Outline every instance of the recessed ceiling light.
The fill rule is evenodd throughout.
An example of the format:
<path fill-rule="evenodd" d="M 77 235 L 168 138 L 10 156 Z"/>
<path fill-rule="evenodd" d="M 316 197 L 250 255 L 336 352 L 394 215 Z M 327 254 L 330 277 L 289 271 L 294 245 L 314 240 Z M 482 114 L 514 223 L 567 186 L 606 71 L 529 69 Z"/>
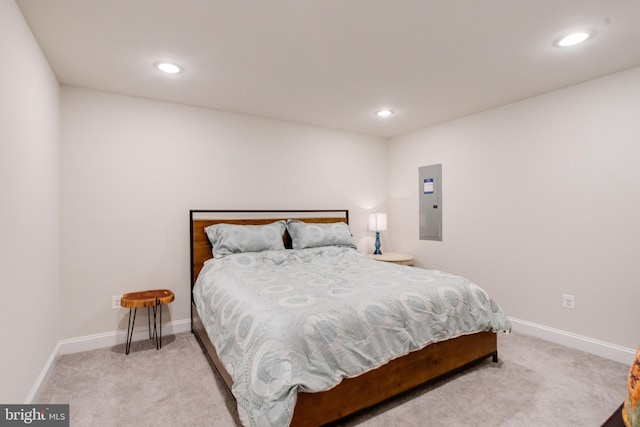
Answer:
<path fill-rule="evenodd" d="M 393 111 L 385 109 L 377 112 L 376 113 L 377 116 L 380 117 L 385 118 L 391 116 L 393 113 Z"/>
<path fill-rule="evenodd" d="M 183 70 L 181 67 L 175 64 L 167 62 L 159 62 L 155 64 L 155 67 L 162 71 L 166 73 L 172 74 L 176 74 L 182 72 Z"/>
<path fill-rule="evenodd" d="M 554 44 L 559 47 L 567 47 L 574 46 L 583 42 L 593 35 L 591 33 L 582 31 L 583 32 L 578 32 L 572 33 L 561 38 Z"/>

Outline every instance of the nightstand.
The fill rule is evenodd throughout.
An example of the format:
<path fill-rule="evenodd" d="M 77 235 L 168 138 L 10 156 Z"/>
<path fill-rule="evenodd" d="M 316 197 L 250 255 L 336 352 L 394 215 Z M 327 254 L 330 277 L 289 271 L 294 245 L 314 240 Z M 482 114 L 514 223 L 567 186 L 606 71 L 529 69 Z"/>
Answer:
<path fill-rule="evenodd" d="M 149 334 L 149 338 L 155 341 L 157 351 L 162 347 L 162 306 L 168 304 L 174 300 L 175 296 L 171 290 L 166 289 L 152 290 L 123 294 L 120 301 L 121 307 L 130 308 L 128 325 L 127 338 L 125 349 L 127 356 L 130 351 L 133 332 L 137 310 L 139 308 L 147 307 L 148 314 Z M 151 316 L 150 309 L 153 308 L 153 318 L 154 322 L 153 329 L 153 335 L 151 329 Z M 156 316 L 159 310 L 159 335 L 158 332 L 158 324 Z M 133 309 L 133 322 L 130 316 Z"/>
<path fill-rule="evenodd" d="M 413 258 L 410 254 L 398 253 L 387 252 L 377 255 L 373 254 L 369 254 L 369 258 L 370 257 L 375 260 L 380 261 L 388 262 L 396 264 L 403 265 L 413 266 Z"/>

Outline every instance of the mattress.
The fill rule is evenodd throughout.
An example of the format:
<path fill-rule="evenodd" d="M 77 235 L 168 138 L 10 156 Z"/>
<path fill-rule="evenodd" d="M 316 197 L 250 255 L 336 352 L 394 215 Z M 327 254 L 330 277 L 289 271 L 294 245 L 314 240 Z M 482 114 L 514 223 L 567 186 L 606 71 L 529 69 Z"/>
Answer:
<path fill-rule="evenodd" d="M 484 331 L 510 331 L 509 321 L 496 302 L 482 289 L 467 279 L 443 272 L 375 261 L 349 247 L 328 246 L 297 250 L 274 250 L 233 254 L 206 262 L 194 286 L 194 301 L 199 315 L 223 365 L 233 379 L 232 392 L 237 401 L 240 420 L 247 426 L 287 426 L 292 418 L 298 391 L 315 392 L 332 388 L 345 378 L 354 377 L 427 345 L 459 336 Z"/>

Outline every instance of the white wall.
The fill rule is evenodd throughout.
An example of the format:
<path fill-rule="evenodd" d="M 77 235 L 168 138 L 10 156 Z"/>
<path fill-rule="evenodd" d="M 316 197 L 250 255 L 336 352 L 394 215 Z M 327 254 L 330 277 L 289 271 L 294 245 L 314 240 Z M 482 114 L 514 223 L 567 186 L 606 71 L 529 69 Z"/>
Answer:
<path fill-rule="evenodd" d="M 640 251 L 640 67 L 569 88 L 394 138 L 390 142 L 389 245 L 396 250 L 414 253 L 419 265 L 465 275 L 488 290 L 511 316 L 531 322 L 633 349 L 640 344 L 637 327 L 640 323 L 640 276 L 637 269 Z M 418 237 L 418 167 L 438 163 L 443 164 L 443 242 L 420 241 Z M 561 307 L 562 293 L 575 295 L 576 309 L 570 310 Z"/>
<path fill-rule="evenodd" d="M 59 275 L 59 85 L 15 3 L 11 1 L 0 1 L 0 56 L 2 60 L 0 79 L 0 287 L 0 340 L 2 347 L 0 354 L 0 403 L 23 403 L 60 338 Z"/>
<path fill-rule="evenodd" d="M 170 306 L 172 320 L 188 319 L 190 310 L 189 239 L 189 209 L 350 209 L 352 230 L 357 243 L 364 249 L 372 245 L 372 236 L 366 229 L 368 211 L 385 202 L 387 177 L 386 170 L 387 144 L 384 139 L 277 121 L 67 87 L 62 88 L 62 250 L 61 254 L 62 336 L 68 338 L 126 329 L 126 310 L 111 310 L 111 295 L 152 288 L 172 288 L 177 299 Z"/>

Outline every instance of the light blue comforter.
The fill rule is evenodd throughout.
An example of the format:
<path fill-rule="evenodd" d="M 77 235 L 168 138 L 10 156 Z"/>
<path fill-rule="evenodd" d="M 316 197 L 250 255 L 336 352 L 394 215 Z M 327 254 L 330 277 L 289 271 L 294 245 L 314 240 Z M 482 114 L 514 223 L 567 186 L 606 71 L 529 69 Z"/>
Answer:
<path fill-rule="evenodd" d="M 232 391 L 237 401 L 240 420 L 247 426 L 287 426 L 292 417 L 298 391 L 315 392 L 332 388 L 344 378 L 353 377 L 431 343 L 480 331 L 510 330 L 509 321 L 495 302 L 480 288 L 466 279 L 441 272 L 374 261 L 351 248 L 332 246 L 319 248 L 235 254 L 206 262 L 193 289 L 196 307 L 222 362 L 234 381 Z"/>

